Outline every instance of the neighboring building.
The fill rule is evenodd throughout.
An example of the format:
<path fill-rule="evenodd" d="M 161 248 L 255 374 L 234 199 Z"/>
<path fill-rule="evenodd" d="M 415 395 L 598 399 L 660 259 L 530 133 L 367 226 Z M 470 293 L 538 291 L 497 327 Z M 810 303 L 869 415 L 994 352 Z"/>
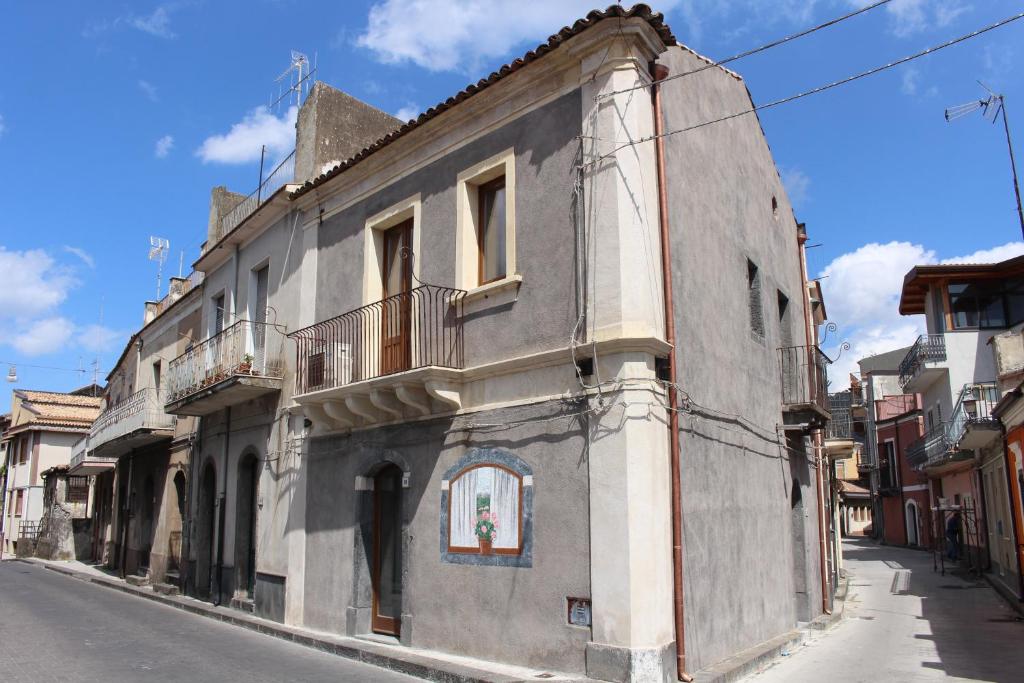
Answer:
<path fill-rule="evenodd" d="M 910 465 L 908 450 L 923 435 L 923 421 L 917 394 L 898 394 L 877 399 L 874 404 L 879 474 L 878 494 L 882 504 L 882 540 L 889 544 L 931 548 L 933 536 L 932 504 L 927 477 Z"/>
<path fill-rule="evenodd" d="M 188 469 L 195 427 L 191 419 L 178 419 L 164 412 L 164 389 L 170 360 L 188 348 L 198 335 L 203 290 L 201 273 L 185 278 L 171 278 L 168 295 L 158 302 L 146 302 L 142 329 L 132 335 L 107 379 L 103 409 L 85 437 L 76 446 L 70 469 L 71 475 L 95 477 L 96 489 L 92 513 L 94 546 L 93 559 L 145 582 L 179 585 L 182 566 L 183 528 Z"/>
<path fill-rule="evenodd" d="M 5 547 L 4 542 L 7 518 L 7 512 L 6 508 L 7 502 L 7 477 L 11 464 L 8 459 L 10 442 L 5 437 L 5 433 L 11 422 L 11 415 L 7 414 L 0 414 L 0 558 L 2 558 Z"/>
<path fill-rule="evenodd" d="M 7 445 L 8 459 L 3 526 L 4 532 L 3 544 L 4 554 L 31 554 L 36 539 L 44 509 L 43 483 L 42 472 L 54 467 L 68 466 L 74 443 L 85 433 L 100 410 L 101 399 L 95 396 L 97 387 L 91 386 L 69 393 L 61 393 L 26 390 L 15 390 L 12 397 L 10 425 L 4 433 L 3 440 Z M 22 538 L 26 542 L 19 548 Z"/>
<path fill-rule="evenodd" d="M 864 408 L 862 388 L 858 379 L 851 376 L 851 388 L 829 396 L 831 418 L 826 431 L 826 450 L 833 464 L 834 526 L 843 536 L 863 536 L 872 534 L 872 513 L 869 470 L 866 463 L 864 437 L 865 431 Z"/>
<path fill-rule="evenodd" d="M 908 460 L 930 478 L 933 512 L 932 527 L 945 546 L 948 526 L 958 527 L 963 561 L 974 567 L 995 569 L 998 575 L 1010 570 L 1005 563 L 1014 556 L 1008 512 L 1005 462 L 1001 426 L 992 411 L 998 400 L 996 357 L 990 345 L 992 338 L 1024 322 L 1021 287 L 1024 282 L 1024 256 L 998 263 L 917 266 L 906 275 L 899 308 L 903 315 L 925 314 L 928 332 L 911 349 L 900 366 L 900 381 L 905 393 L 920 393 L 926 434 L 908 448 Z M 1014 575 L 1011 584 L 1020 583 Z"/>
<path fill-rule="evenodd" d="M 39 525 L 34 556 L 50 560 L 88 560 L 91 556 L 92 544 L 89 513 L 91 495 L 89 478 L 85 476 L 68 476 L 68 466 L 54 466 L 43 472 L 43 512 Z"/>

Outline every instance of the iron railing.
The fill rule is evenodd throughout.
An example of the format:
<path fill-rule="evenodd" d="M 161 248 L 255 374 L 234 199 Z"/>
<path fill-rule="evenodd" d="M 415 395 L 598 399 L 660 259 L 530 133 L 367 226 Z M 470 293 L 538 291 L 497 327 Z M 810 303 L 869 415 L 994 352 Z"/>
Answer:
<path fill-rule="evenodd" d="M 949 423 L 948 439 L 955 447 L 960 441 L 969 425 L 998 425 L 998 420 L 991 414 L 999 400 L 998 391 L 995 383 L 970 383 L 964 385 L 960 393 Z"/>
<path fill-rule="evenodd" d="M 851 440 L 858 436 L 854 430 L 853 408 L 855 397 L 852 391 L 844 391 L 835 393 L 829 395 L 829 410 L 831 418 L 826 428 L 826 439 L 845 440 Z"/>
<path fill-rule="evenodd" d="M 41 525 L 39 521 L 20 521 L 19 526 L 19 538 L 35 541 L 38 537 L 40 535 Z"/>
<path fill-rule="evenodd" d="M 165 387 L 165 404 L 174 403 L 194 393 L 232 377 L 243 376 L 254 376 L 281 379 L 284 375 L 283 341 L 284 337 L 273 324 L 241 320 L 196 345 L 169 363 Z"/>
<path fill-rule="evenodd" d="M 296 393 L 303 394 L 427 366 L 461 369 L 463 365 L 463 308 L 464 290 L 423 284 L 406 292 L 383 299 L 290 334 L 297 346 Z"/>
<path fill-rule="evenodd" d="M 949 423 L 943 422 L 933 427 L 921 437 L 907 446 L 906 451 L 906 458 L 909 465 L 915 468 L 919 468 L 929 463 L 935 462 L 944 458 L 953 450 L 953 445 L 949 439 Z"/>
<path fill-rule="evenodd" d="M 815 406 L 827 412 L 829 407 L 827 367 L 832 361 L 816 346 L 793 346 L 778 349 L 780 360 L 780 374 L 783 406 Z"/>
<path fill-rule="evenodd" d="M 154 312 L 154 317 L 161 315 L 167 308 L 187 294 L 204 281 L 204 273 L 198 271 L 194 271 L 185 279 L 172 278 L 169 291 L 156 305 Z"/>
<path fill-rule="evenodd" d="M 101 412 L 91 427 L 88 439 L 87 449 L 91 451 L 112 440 L 142 429 L 174 429 L 176 417 L 165 413 L 158 390 L 151 387 L 139 390 L 125 399 Z"/>
<path fill-rule="evenodd" d="M 917 408 L 916 396 L 912 394 L 889 395 L 875 401 L 875 413 L 877 421 L 887 420 L 904 414 L 912 411 Z"/>
<path fill-rule="evenodd" d="M 938 362 L 946 360 L 945 336 L 941 334 L 926 334 L 920 336 L 902 361 L 899 367 L 899 382 L 901 387 L 905 388 L 914 378 L 926 362 Z"/>
<path fill-rule="evenodd" d="M 251 215 L 277 190 L 294 178 L 294 149 L 259 185 L 256 189 L 226 214 L 220 218 L 215 233 L 208 239 L 205 249 L 209 250 L 224 237 Z"/>

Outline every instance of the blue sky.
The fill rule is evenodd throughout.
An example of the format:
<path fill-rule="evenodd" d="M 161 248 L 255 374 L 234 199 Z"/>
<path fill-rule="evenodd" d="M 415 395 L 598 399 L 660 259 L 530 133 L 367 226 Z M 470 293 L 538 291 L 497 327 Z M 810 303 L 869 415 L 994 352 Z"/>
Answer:
<path fill-rule="evenodd" d="M 17 364 L 18 387 L 66 390 L 87 382 L 88 374 L 28 367 L 88 368 L 95 357 L 107 371 L 142 318 L 143 302 L 155 295 L 156 266 L 145 258 L 150 234 L 172 242 L 166 271 L 175 275 L 182 251 L 186 273 L 205 235 L 209 189 L 221 183 L 246 194 L 257 185 L 261 142 L 278 158 L 290 150 L 288 110 L 262 110 L 278 92 L 273 79 L 286 68 L 292 48 L 316 56 L 319 78 L 388 112 L 410 116 L 440 101 L 536 44 L 595 5 L 573 1 L 544 3 L 390 0 L 336 3 L 273 1 L 219 2 L 197 0 L 177 2 L 6 3 L 0 39 L 0 194 L 0 361 Z M 1003 133 L 977 115 L 947 125 L 942 109 L 980 97 L 979 78 L 1006 95 L 1019 141 L 1024 138 L 1024 85 L 1018 76 L 1024 35 L 1024 21 L 864 81 L 760 114 L 763 126 L 798 213 L 819 245 L 810 252 L 811 275 L 824 274 L 828 309 L 842 337 L 855 345 L 844 361 L 911 341 L 921 323 L 896 315 L 895 302 L 903 273 L 914 263 L 962 257 L 999 258 L 1022 252 Z M 729 65 L 744 77 L 757 103 L 773 100 L 903 56 L 1021 11 L 1020 3 L 1001 0 L 894 0 L 889 5 L 804 39 Z M 861 0 L 673 0 L 657 4 L 681 41 L 708 56 L 720 58 L 847 11 Z"/>

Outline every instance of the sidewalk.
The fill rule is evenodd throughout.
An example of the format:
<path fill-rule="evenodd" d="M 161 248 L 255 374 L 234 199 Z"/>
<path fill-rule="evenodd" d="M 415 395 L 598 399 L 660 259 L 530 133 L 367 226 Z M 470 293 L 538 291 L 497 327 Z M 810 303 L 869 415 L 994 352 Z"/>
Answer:
<path fill-rule="evenodd" d="M 50 561 L 33 558 L 10 560 L 31 563 L 76 579 L 162 603 L 191 613 L 220 621 L 350 659 L 428 680 L 449 683 L 512 683 L 541 680 L 586 683 L 593 680 L 554 672 L 542 671 L 400 646 L 359 638 L 337 636 L 285 625 L 225 607 L 219 607 L 188 597 L 163 595 L 148 586 L 140 587 L 130 585 L 111 572 L 77 561 Z"/>
<path fill-rule="evenodd" d="M 829 682 L 892 681 L 1021 681 L 1024 668 L 1024 622 L 985 580 L 934 572 L 931 553 L 890 546 L 879 546 L 868 540 L 845 541 L 844 556 L 850 584 L 844 621 L 826 635 L 811 637 L 804 645 L 751 679 L 751 683 L 818 683 L 826 670 Z"/>

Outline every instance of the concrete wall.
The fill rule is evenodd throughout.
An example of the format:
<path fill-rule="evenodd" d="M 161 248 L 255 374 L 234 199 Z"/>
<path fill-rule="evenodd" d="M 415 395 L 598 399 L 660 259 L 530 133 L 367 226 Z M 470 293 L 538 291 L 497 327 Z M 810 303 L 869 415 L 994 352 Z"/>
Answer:
<path fill-rule="evenodd" d="M 584 672 L 584 652 L 591 630 L 567 624 L 566 597 L 590 597 L 588 514 L 589 501 L 587 455 L 584 434 L 576 421 L 551 423 L 544 420 L 560 408 L 552 404 L 473 414 L 472 423 L 514 423 L 508 429 L 475 431 L 459 428 L 471 419 L 450 418 L 419 425 L 378 429 L 313 440 L 308 458 L 309 476 L 307 529 L 305 625 L 318 630 L 353 635 L 369 632 L 371 532 L 369 526 L 372 492 L 355 490 L 356 477 L 371 477 L 384 462 L 393 462 L 409 474 L 409 488 L 404 490 L 404 587 L 402 607 L 402 640 L 404 644 L 545 669 Z M 451 564 L 442 557 L 440 528 L 443 474 L 471 449 L 500 448 L 525 462 L 533 471 L 532 523 L 532 567 Z"/>
<path fill-rule="evenodd" d="M 746 117 L 666 139 L 668 190 L 677 327 L 679 381 L 693 401 L 712 410 L 681 418 L 687 653 L 691 672 L 793 628 L 798 620 L 812 619 L 821 609 L 815 469 L 807 445 L 798 437 L 780 445 L 775 426 L 782 422 L 778 351 L 780 345 L 805 345 L 803 297 L 795 220 L 756 117 Z M 709 69 L 666 86 L 662 92 L 666 130 L 674 130 L 751 106 L 743 83 L 720 69 Z M 760 273 L 765 336 L 752 335 L 748 306 L 747 259 L 757 264 Z M 698 69 L 706 63 L 678 47 L 659 59 L 673 74 Z M 789 298 L 788 315 L 778 316 L 777 291 Z M 772 212 L 772 197 L 779 203 L 777 213 Z M 740 421 L 721 414 L 743 415 Z"/>

